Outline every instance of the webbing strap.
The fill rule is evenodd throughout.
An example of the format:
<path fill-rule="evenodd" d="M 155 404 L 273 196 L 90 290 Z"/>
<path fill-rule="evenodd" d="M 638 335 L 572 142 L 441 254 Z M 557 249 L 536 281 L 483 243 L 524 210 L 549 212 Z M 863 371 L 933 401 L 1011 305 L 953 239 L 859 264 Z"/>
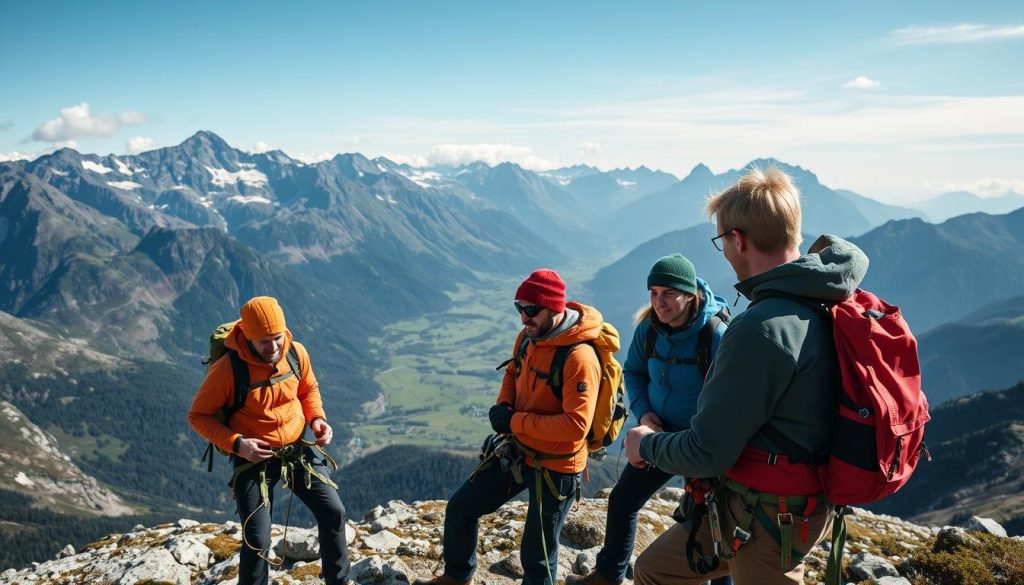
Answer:
<path fill-rule="evenodd" d="M 247 389 L 251 391 L 252 390 L 264 387 L 270 385 L 275 385 L 296 375 L 296 371 L 289 371 L 278 376 L 272 377 L 266 380 L 254 383 L 248 385 Z"/>
<path fill-rule="evenodd" d="M 836 514 L 833 523 L 831 547 L 828 556 L 824 585 L 841 585 L 842 571 L 842 562 L 847 534 L 845 519 L 848 509 L 846 506 L 839 506 L 836 510 Z"/>
<path fill-rule="evenodd" d="M 780 496 L 778 499 L 778 509 L 777 518 L 780 535 L 779 541 L 781 554 L 781 565 L 783 568 L 787 567 L 792 563 L 793 557 L 793 542 L 792 538 L 793 516 L 788 511 L 785 497 Z"/>
<path fill-rule="evenodd" d="M 740 495 L 744 503 L 745 513 L 737 525 L 737 535 L 744 534 L 749 538 L 749 530 L 752 518 L 756 518 L 766 531 L 780 547 L 780 564 L 783 569 L 790 567 L 794 562 L 801 562 L 806 555 L 795 550 L 793 546 L 793 517 L 792 508 L 802 509 L 803 522 L 801 530 L 801 541 L 806 543 L 809 517 L 822 500 L 822 496 L 782 496 L 763 493 L 749 488 L 733 480 L 726 478 L 721 483 L 728 489 Z M 778 511 L 773 520 L 764 509 L 765 505 L 777 506 Z M 742 543 L 738 538 L 734 543 L 733 554 Z M 836 535 L 834 526 L 833 541 L 835 541 Z M 831 582 L 825 585 L 836 585 Z M 843 539 L 845 543 L 845 529 Z M 730 555 L 723 558 L 732 558 Z"/>
<path fill-rule="evenodd" d="M 310 447 L 320 453 L 328 465 L 335 471 L 338 467 L 336 461 L 323 449 L 314 442 L 306 439 L 301 439 L 295 443 L 271 450 L 274 452 L 273 458 L 258 462 L 248 461 L 236 466 L 230 484 L 232 491 L 239 476 L 251 469 L 258 466 L 262 467 L 260 471 L 261 479 L 265 480 L 266 464 L 274 458 L 281 459 L 282 486 L 291 489 L 295 488 L 285 474 L 298 466 L 302 467 L 306 473 L 304 484 L 306 488 L 311 487 L 312 477 L 316 477 L 326 484 L 338 490 L 338 485 L 326 475 L 317 470 L 302 454 L 302 447 Z M 260 490 L 266 491 L 265 481 L 261 482 L 265 485 Z M 269 494 L 264 494 L 264 498 L 269 501 Z"/>

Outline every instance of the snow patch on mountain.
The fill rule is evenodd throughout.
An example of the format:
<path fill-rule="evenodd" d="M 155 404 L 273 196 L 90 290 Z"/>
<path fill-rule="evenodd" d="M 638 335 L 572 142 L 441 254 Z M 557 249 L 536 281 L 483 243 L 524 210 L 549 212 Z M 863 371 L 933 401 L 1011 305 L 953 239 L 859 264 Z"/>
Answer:
<path fill-rule="evenodd" d="M 142 187 L 142 185 L 138 183 L 131 181 L 110 181 L 106 184 L 119 189 L 128 190 L 132 190 L 137 189 Z"/>
<path fill-rule="evenodd" d="M 114 170 L 101 164 L 86 160 L 81 161 L 81 166 L 85 169 L 100 174 L 106 174 L 112 172 Z"/>
<path fill-rule="evenodd" d="M 441 182 L 443 178 L 441 174 L 435 171 L 421 171 L 403 172 L 399 171 L 400 174 L 418 185 L 422 187 L 432 187 Z"/>
<path fill-rule="evenodd" d="M 240 183 L 255 187 L 259 187 L 266 186 L 269 182 L 267 176 L 263 173 L 256 170 L 246 169 L 235 172 L 228 171 L 224 169 L 205 166 L 203 167 L 213 176 L 212 181 L 215 185 L 222 186 L 234 185 Z"/>
<path fill-rule="evenodd" d="M 237 195 L 231 197 L 230 200 L 239 202 L 245 204 L 259 203 L 264 204 L 270 204 L 273 202 L 269 199 L 261 196 L 245 196 Z"/>
<path fill-rule="evenodd" d="M 123 175 L 131 175 L 135 173 L 129 166 L 119 159 L 115 157 L 113 160 L 117 168 L 118 172 Z"/>

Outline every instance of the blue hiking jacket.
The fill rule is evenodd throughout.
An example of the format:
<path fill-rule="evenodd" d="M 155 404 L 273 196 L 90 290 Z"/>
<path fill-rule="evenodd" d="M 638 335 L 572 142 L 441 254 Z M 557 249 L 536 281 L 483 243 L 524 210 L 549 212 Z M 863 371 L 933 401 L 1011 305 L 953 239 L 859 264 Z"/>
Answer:
<path fill-rule="evenodd" d="M 652 357 L 648 359 L 645 353 L 645 344 L 648 328 L 655 326 L 658 331 L 655 343 L 655 350 L 658 355 L 670 358 L 695 359 L 699 332 L 712 317 L 728 305 L 724 298 L 715 296 L 706 282 L 697 277 L 697 284 L 704 296 L 704 302 L 694 322 L 686 329 L 670 334 L 664 327 L 653 325 L 649 318 L 637 324 L 623 369 L 625 384 L 630 403 L 629 408 L 638 421 L 645 413 L 653 411 L 666 426 L 667 431 L 684 430 L 690 428 L 690 420 L 697 410 L 697 401 L 704 382 L 697 364 L 670 364 Z M 712 340 L 712 358 L 716 354 L 722 336 L 727 328 L 723 322 L 715 331 Z"/>

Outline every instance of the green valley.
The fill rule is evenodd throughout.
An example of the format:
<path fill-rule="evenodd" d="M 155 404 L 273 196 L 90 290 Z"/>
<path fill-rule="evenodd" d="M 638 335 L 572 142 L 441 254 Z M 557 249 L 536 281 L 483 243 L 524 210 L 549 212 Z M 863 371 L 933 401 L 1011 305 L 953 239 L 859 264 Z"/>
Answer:
<path fill-rule="evenodd" d="M 502 375 L 494 367 L 507 358 L 519 324 L 511 307 L 510 292 L 518 284 L 512 279 L 480 275 L 481 285 L 473 287 L 463 285 L 448 295 L 453 305 L 449 310 L 395 323 L 385 328 L 382 336 L 373 340 L 373 351 L 386 366 L 374 377 L 383 392 L 378 400 L 363 404 L 364 418 L 352 424 L 354 450 L 351 457 L 392 444 L 429 446 L 460 450 L 475 450 L 489 430 L 486 415 L 497 394 Z"/>

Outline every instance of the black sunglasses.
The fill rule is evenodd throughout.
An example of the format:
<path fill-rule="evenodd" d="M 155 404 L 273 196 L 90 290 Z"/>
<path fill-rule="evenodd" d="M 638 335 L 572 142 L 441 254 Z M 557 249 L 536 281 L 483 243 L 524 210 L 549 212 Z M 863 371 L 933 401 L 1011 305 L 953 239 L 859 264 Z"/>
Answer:
<path fill-rule="evenodd" d="M 528 317 L 532 318 L 537 316 L 545 308 L 538 305 L 522 305 L 517 302 L 514 303 L 517 312 L 521 313 L 525 313 Z"/>

